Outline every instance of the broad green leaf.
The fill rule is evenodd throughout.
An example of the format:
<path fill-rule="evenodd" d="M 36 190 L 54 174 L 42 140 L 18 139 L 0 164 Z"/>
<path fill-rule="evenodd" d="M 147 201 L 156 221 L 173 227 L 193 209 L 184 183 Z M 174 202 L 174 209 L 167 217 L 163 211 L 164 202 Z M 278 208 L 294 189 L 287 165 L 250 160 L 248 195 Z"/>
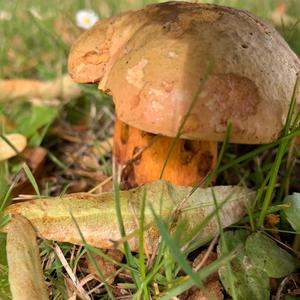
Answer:
<path fill-rule="evenodd" d="M 262 300 L 269 299 L 269 279 L 267 273 L 255 267 L 247 255 L 245 249 L 245 243 L 249 233 L 244 230 L 240 230 L 236 231 L 228 231 L 223 234 L 225 238 L 228 251 L 230 251 L 238 246 L 241 246 L 241 250 L 238 254 L 229 264 L 222 266 L 219 270 L 219 275 L 222 283 L 228 293 L 232 295 L 230 279 L 231 278 L 235 287 L 235 294 L 237 295 L 237 299 L 251 299 Z M 224 246 L 221 241 L 218 246 L 218 256 L 222 255 L 224 252 Z"/>
<path fill-rule="evenodd" d="M 53 198 L 39 199 L 11 205 L 6 209 L 5 213 L 20 214 L 30 220 L 41 238 L 80 244 L 82 240 L 70 215 L 71 210 L 87 243 L 100 248 L 110 248 L 116 245 L 112 241 L 117 241 L 121 238 L 118 227 L 113 193 L 105 193 L 98 195 L 93 195 L 85 193 L 66 195 L 60 198 Z M 139 207 L 142 200 L 145 187 L 147 191 L 144 216 L 145 222 L 145 242 L 151 252 L 159 236 L 159 232 L 153 219 L 153 215 L 150 209 L 150 204 L 157 215 L 165 219 L 169 217 L 178 203 L 191 191 L 191 187 L 176 187 L 165 181 L 161 180 L 127 191 L 120 192 L 120 205 L 126 234 L 131 236 L 127 237 L 131 250 L 137 251 L 139 243 L 138 232 Z M 246 212 L 246 206 L 254 199 L 255 193 L 248 189 L 240 187 L 225 186 L 227 187 L 213 187 L 219 205 L 227 198 L 227 201 L 220 210 L 219 214 L 224 227 L 228 226 L 239 221 Z M 187 200 L 177 222 L 189 232 L 209 214 L 215 211 L 211 188 L 197 190 Z M 219 231 L 215 216 L 199 234 L 199 238 L 216 235 Z"/>
<path fill-rule="evenodd" d="M 293 193 L 293 195 L 291 195 L 287 196 L 284 200 L 284 203 L 289 204 L 289 208 L 283 210 L 283 213 L 292 227 L 296 232 L 300 232 L 300 193 Z"/>
<path fill-rule="evenodd" d="M 27 138 L 29 138 L 33 136 L 38 130 L 44 126 L 49 124 L 54 118 L 56 116 L 57 110 L 56 108 L 43 106 L 34 106 L 26 113 L 21 114 L 15 121 L 15 122 L 20 133 L 24 134 Z"/>
<path fill-rule="evenodd" d="M 16 216 L 9 222 L 7 236 L 7 248 L 6 246 L 9 271 L 9 282 L 12 295 L 14 300 L 47 300 L 48 296 L 46 286 L 43 277 L 42 269 L 38 246 L 36 239 L 36 234 L 31 224 L 24 217 Z"/>
<path fill-rule="evenodd" d="M 262 233 L 255 233 L 248 237 L 246 244 L 246 252 L 255 268 L 267 273 L 269 277 L 277 278 L 281 278 L 285 276 L 294 271 L 299 263 L 293 256 L 283 249 L 278 246 L 274 241 Z"/>

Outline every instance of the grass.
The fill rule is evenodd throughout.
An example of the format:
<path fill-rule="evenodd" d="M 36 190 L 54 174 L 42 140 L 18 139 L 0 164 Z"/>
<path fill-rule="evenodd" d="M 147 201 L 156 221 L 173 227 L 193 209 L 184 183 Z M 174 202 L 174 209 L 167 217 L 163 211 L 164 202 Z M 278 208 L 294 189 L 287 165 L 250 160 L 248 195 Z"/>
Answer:
<path fill-rule="evenodd" d="M 73 181 L 78 186 L 82 177 L 74 173 L 79 166 L 75 153 L 82 157 L 92 149 L 96 140 L 103 140 L 112 133 L 113 109 L 109 98 L 101 94 L 93 87 L 82 86 L 83 95 L 69 103 L 62 103 L 57 107 L 41 104 L 36 106 L 24 99 L 14 103 L 0 103 L 0 133 L 10 131 L 10 123 L 14 124 L 14 130 L 23 133 L 28 139 L 31 146 L 42 146 L 48 150 L 48 160 L 45 166 L 45 173 L 54 174 L 58 179 L 43 174 L 43 187 L 40 191 L 30 167 L 22 165 L 22 160 L 18 157 L 7 162 L 0 162 L 0 213 L 9 202 L 15 185 L 26 176 L 33 187 L 33 193 L 43 195 L 58 195 L 71 187 Z M 109 1 L 78 0 L 70 1 L 54 0 L 50 2 L 29 0 L 17 1 L 0 1 L 0 11 L 7 11 L 11 16 L 11 20 L 0 20 L 0 77 L 5 79 L 16 78 L 34 78 L 45 80 L 57 78 L 67 71 L 67 57 L 71 42 L 82 32 L 75 24 L 74 14 L 80 9 L 87 8 L 94 10 L 102 18 L 127 9 L 140 7 L 153 1 L 143 0 L 127 1 L 107 0 Z M 224 264 L 229 264 L 239 250 L 229 252 L 198 272 L 193 271 L 188 261 L 196 248 L 204 249 L 207 241 L 198 241 L 194 238 L 209 220 L 218 215 L 219 207 L 181 242 L 188 246 L 183 252 L 168 227 L 154 212 L 156 223 L 163 237 L 151 266 L 143 245 L 144 230 L 143 217 L 145 208 L 143 200 L 140 209 L 139 255 L 131 254 L 129 246 L 125 241 L 125 260 L 119 263 L 100 250 L 84 244 L 85 248 L 62 244 L 62 250 L 72 266 L 79 265 L 79 273 L 83 272 L 82 259 L 87 253 L 99 276 L 104 277 L 92 255 L 96 254 L 114 263 L 131 274 L 132 282 L 126 280 L 120 283 L 136 299 L 153 299 L 158 290 L 162 299 L 170 299 L 179 295 L 194 285 L 203 287 L 203 280 Z M 253 231 L 262 228 L 268 231 L 273 229 L 264 228 L 266 214 L 275 213 L 285 208 L 280 204 L 286 194 L 300 191 L 300 187 L 297 174 L 299 170 L 299 150 L 291 147 L 293 139 L 300 135 L 300 130 L 298 126 L 299 117 L 293 122 L 294 101 L 290 111 L 282 137 L 271 145 L 250 146 L 223 144 L 217 167 L 209 178 L 208 182 L 218 174 L 217 185 L 241 184 L 258 190 L 255 206 L 250 208 L 247 216 L 240 226 L 245 226 Z M 64 270 L 59 260 L 54 255 L 52 242 L 43 241 L 40 245 L 41 255 L 44 261 L 45 276 L 49 284 L 52 299 L 68 299 L 68 290 L 64 281 Z M 300 54 L 300 27 L 295 25 L 300 16 L 300 7 L 297 0 L 289 0 L 287 4 L 288 13 L 295 21 L 291 23 L 277 22 L 277 28 L 290 44 L 295 53 Z M 272 22 L 272 14 L 280 0 L 264 0 L 242 1 L 234 0 L 215 0 L 211 2 L 249 10 Z M 53 134 L 55 128 L 83 141 L 70 150 L 67 142 L 61 140 L 58 135 Z M 108 176 L 112 175 L 110 153 L 100 157 L 101 164 L 97 165 L 97 171 L 102 172 Z M 291 244 L 291 231 L 283 219 L 277 232 L 285 242 Z M 122 236 L 126 238 L 119 202 L 118 186 L 114 187 L 119 226 Z M 116 290 L 104 282 L 106 293 L 101 290 L 94 299 L 113 299 Z M 0 269 L 0 290 L 7 287 L 7 270 L 2 259 Z M 86 189 L 92 188 L 95 181 L 86 179 Z M 291 158 L 294 166 L 286 173 L 286 166 Z M 9 220 L 5 217 L 0 217 L 0 226 Z M 222 230 L 220 235 L 224 246 L 226 244 Z M 290 159 L 287 154 L 288 150 L 292 153 Z M 76 251 L 76 260 L 72 260 Z M 177 139 L 181 133 L 179 129 Z"/>

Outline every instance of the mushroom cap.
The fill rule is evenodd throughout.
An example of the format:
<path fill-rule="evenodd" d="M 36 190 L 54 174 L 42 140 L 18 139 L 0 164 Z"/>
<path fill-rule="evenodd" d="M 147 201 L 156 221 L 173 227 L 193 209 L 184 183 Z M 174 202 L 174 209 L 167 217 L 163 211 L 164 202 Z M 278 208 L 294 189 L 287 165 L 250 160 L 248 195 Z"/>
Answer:
<path fill-rule="evenodd" d="M 228 121 L 232 123 L 231 142 L 251 144 L 268 143 L 277 139 L 284 125 L 300 65 L 300 61 L 276 30 L 248 12 L 221 6 L 182 2 L 169 2 L 147 6 L 141 10 L 128 12 L 99 22 L 76 41 L 72 47 L 69 59 L 69 71 L 74 80 L 81 83 L 99 82 L 99 89 L 111 95 L 115 104 L 118 118 L 129 125 L 148 132 L 174 137 L 184 117 L 193 103 L 193 107 L 182 130 L 182 137 L 189 139 L 196 139 L 212 141 L 223 141 Z"/>

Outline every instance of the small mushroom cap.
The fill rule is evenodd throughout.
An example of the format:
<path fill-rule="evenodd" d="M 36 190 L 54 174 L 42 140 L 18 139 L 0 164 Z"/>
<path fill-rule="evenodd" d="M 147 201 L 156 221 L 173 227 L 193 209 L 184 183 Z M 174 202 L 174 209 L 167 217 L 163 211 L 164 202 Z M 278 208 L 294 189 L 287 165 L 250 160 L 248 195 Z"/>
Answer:
<path fill-rule="evenodd" d="M 69 72 L 75 81 L 83 83 L 99 82 L 99 89 L 112 95 L 115 103 L 118 118 L 130 125 L 145 131 L 172 137 L 176 135 L 183 118 L 195 99 L 195 104 L 183 128 L 183 138 L 213 141 L 223 141 L 228 121 L 232 122 L 231 142 L 251 144 L 268 143 L 277 139 L 283 128 L 300 65 L 299 60 L 276 30 L 248 12 L 220 6 L 181 2 L 168 2 L 148 6 L 141 10 L 125 13 L 97 23 L 93 28 L 83 34 L 72 47 L 69 59 Z M 201 92 L 196 96 L 201 85 Z"/>

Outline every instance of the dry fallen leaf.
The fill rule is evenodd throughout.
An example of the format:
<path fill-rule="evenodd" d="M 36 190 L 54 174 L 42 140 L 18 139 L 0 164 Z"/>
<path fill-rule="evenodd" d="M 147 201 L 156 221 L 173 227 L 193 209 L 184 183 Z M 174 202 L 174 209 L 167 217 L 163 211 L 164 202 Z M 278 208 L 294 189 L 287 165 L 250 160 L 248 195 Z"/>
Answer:
<path fill-rule="evenodd" d="M 66 74 L 59 78 L 49 81 L 43 81 L 27 79 L 0 80 L 0 102 L 8 101 L 11 99 L 28 98 L 44 100 L 50 100 L 59 98 L 66 99 L 71 99 L 80 95 L 81 89 L 80 91 L 79 85 L 74 82 L 68 74 Z"/>
<path fill-rule="evenodd" d="M 15 150 L 16 149 L 19 153 L 23 151 L 27 145 L 27 141 L 26 137 L 22 135 L 17 133 L 12 133 L 14 134 L 8 134 L 4 135 L 4 138 L 0 137 L 0 161 L 6 160 L 15 156 L 18 154 Z M 14 148 L 10 145 L 11 143 L 14 147 Z M 6 141 L 8 139 L 9 143 Z"/>
<path fill-rule="evenodd" d="M 9 270 L 9 280 L 11 292 L 14 300 L 44 300 L 49 299 L 43 276 L 38 246 L 36 239 L 36 234 L 32 226 L 28 220 L 21 216 L 14 216 L 9 223 L 7 227 L 7 255 Z"/>
<path fill-rule="evenodd" d="M 115 264 L 106 260 L 100 256 L 95 254 L 93 254 L 94 260 L 96 261 L 97 265 L 101 271 L 107 283 L 112 284 L 116 275 L 117 267 Z M 116 249 L 111 249 L 107 250 L 102 251 L 113 259 L 118 262 L 122 262 L 121 261 L 123 257 L 123 253 L 120 250 Z M 101 281 L 101 279 L 97 273 L 97 271 L 93 263 L 87 257 L 87 266 L 89 273 L 94 274 L 99 281 Z"/>
<path fill-rule="evenodd" d="M 20 214 L 30 220 L 41 238 L 77 244 L 82 244 L 82 240 L 69 212 L 72 212 L 87 242 L 92 245 L 99 248 L 112 248 L 117 245 L 111 241 L 117 241 L 121 238 L 118 227 L 115 206 L 114 193 L 107 193 L 95 195 L 84 193 L 66 195 L 60 198 L 52 198 L 33 200 L 11 205 L 4 211 L 9 214 Z M 152 206 L 155 212 L 163 218 L 169 217 L 178 203 L 191 191 L 191 187 L 176 187 L 162 180 L 153 182 L 132 190 L 120 192 L 120 203 L 126 234 L 132 234 L 128 241 L 133 252 L 138 250 L 138 236 L 134 234 L 138 229 L 137 221 L 139 216 L 139 206 L 146 190 L 145 229 L 145 242 L 149 248 L 149 252 L 153 251 L 160 234 L 154 222 L 153 214 L 149 206 Z M 212 194 L 214 192 L 218 204 L 225 203 L 219 212 L 223 228 L 239 221 L 246 212 L 246 206 L 253 200 L 255 193 L 248 189 L 236 186 L 222 186 L 196 190 L 187 200 L 178 219 L 177 225 L 184 225 L 187 232 L 191 232 L 193 228 L 204 220 L 207 216 L 215 211 L 215 207 Z M 199 238 L 214 236 L 220 232 L 215 215 L 200 234 Z"/>
<path fill-rule="evenodd" d="M 269 228 L 273 228 L 277 226 L 280 222 L 280 216 L 275 214 L 270 214 L 266 216 L 265 220 L 266 224 Z"/>

